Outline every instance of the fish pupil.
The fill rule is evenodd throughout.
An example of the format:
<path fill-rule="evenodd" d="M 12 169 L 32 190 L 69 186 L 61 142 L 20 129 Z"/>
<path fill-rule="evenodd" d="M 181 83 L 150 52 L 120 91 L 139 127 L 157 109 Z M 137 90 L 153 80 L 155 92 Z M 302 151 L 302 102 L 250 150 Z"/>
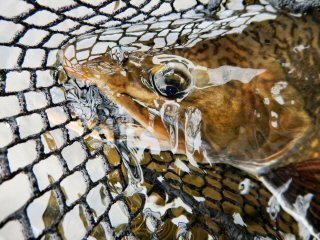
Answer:
<path fill-rule="evenodd" d="M 166 97 L 178 97 L 184 94 L 190 83 L 190 82 L 187 75 L 182 71 L 178 69 L 166 66 L 156 72 L 153 76 L 153 84 L 156 90 L 162 95 Z"/>
<path fill-rule="evenodd" d="M 185 90 L 184 87 L 184 81 L 183 77 L 178 74 L 174 73 L 169 73 L 171 74 L 164 74 L 164 75 L 161 80 L 160 79 L 157 83 L 158 90 L 160 93 L 161 94 L 167 97 L 173 97 L 182 92 Z"/>
<path fill-rule="evenodd" d="M 168 97 L 176 95 L 178 93 L 178 89 L 176 87 L 172 86 L 166 86 L 165 91 L 165 93 Z"/>

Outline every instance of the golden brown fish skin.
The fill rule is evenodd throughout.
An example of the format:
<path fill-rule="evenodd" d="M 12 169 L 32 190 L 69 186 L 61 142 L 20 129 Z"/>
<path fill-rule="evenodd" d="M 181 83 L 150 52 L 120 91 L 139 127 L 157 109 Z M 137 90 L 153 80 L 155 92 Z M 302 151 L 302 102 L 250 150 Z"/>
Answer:
<path fill-rule="evenodd" d="M 302 98 L 296 101 L 305 107 L 309 114 L 313 116 L 313 121 L 319 114 L 319 92 L 314 89 L 320 86 L 320 82 L 319 69 L 318 65 L 320 61 L 320 16 L 319 11 L 315 13 L 299 18 L 284 14 L 278 16 L 277 19 L 259 23 L 253 23 L 240 34 L 226 35 L 217 40 L 216 39 L 200 42 L 196 48 L 186 49 L 175 49 L 173 53 L 182 56 L 202 66 L 206 66 L 215 68 L 224 65 L 234 65 L 246 68 L 267 68 L 274 81 L 279 81 L 283 80 L 287 81 L 298 90 L 302 89 L 308 93 L 297 96 Z M 299 46 L 306 47 L 301 51 L 297 50 Z"/>
<path fill-rule="evenodd" d="M 313 112 L 313 109 L 304 109 L 306 96 L 301 97 L 298 90 L 301 83 L 309 87 L 311 82 L 304 84 L 302 79 L 302 72 L 308 69 L 308 77 L 317 84 L 317 67 L 315 63 L 319 60 L 319 39 L 314 39 L 314 36 L 319 36 L 319 17 L 307 16 L 300 18 L 285 15 L 281 15 L 275 20 L 252 24 L 245 29 L 243 33 L 224 36 L 219 39 L 206 40 L 191 48 L 175 49 L 164 53 L 179 55 L 191 61 L 195 64 L 211 68 L 217 68 L 223 65 L 230 65 L 244 68 L 267 69 L 265 73 L 261 74 L 248 84 L 244 84 L 234 81 L 218 86 L 193 91 L 180 102 L 180 112 L 184 113 L 190 105 L 197 108 L 202 112 L 202 138 L 213 148 L 209 151 L 213 155 L 223 151 L 238 158 L 255 159 L 256 163 L 270 162 L 287 154 L 312 128 L 312 121 L 308 113 Z M 158 138 L 165 141 L 169 141 L 169 136 L 159 116 L 154 118 L 154 123 L 150 121 L 148 110 L 132 99 L 136 100 L 151 108 L 159 110 L 155 101 L 161 106 L 168 99 L 147 88 L 141 81 L 141 76 L 148 79 L 149 69 L 153 67 L 152 59 L 153 54 L 137 52 L 132 54 L 122 66 L 117 66 L 115 62 L 107 55 L 89 62 L 80 66 L 77 73 L 71 66 L 68 71 L 79 78 L 88 80 L 97 85 L 108 97 L 121 106 L 142 125 L 153 133 Z M 271 94 L 271 89 L 277 81 L 288 81 L 290 85 L 280 93 L 286 101 L 294 98 L 294 105 L 282 107 L 274 100 Z M 278 121 L 281 127 L 280 132 L 265 127 L 267 122 L 271 120 L 270 109 L 280 115 Z M 101 72 L 96 66 L 102 61 L 110 63 L 117 69 L 112 75 Z M 178 153 L 185 153 L 184 140 L 183 134 L 180 134 L 180 142 Z M 258 121 L 253 114 L 255 109 L 259 111 L 265 121 Z M 308 46 L 302 52 L 298 52 L 293 49 L 298 46 Z M 283 63 L 295 70 L 288 74 L 288 69 L 283 67 Z M 270 104 L 266 107 L 262 101 L 266 98 L 270 99 Z M 256 152 L 248 153 L 245 149 L 256 148 Z M 278 145 L 279 151 L 268 151 Z M 297 32 L 306 33 L 302 36 L 296 36 Z M 313 90 L 312 94 L 317 97 L 318 93 Z M 181 122 L 185 120 L 182 113 Z M 239 147 L 245 150 L 243 152 L 239 151 Z M 296 58 L 304 60 L 297 62 Z M 255 92 L 259 88 L 259 95 Z M 79 72 L 85 75 L 80 77 Z M 137 64 L 143 66 L 137 68 Z M 257 134 L 261 136 L 259 141 Z M 291 143 L 285 145 L 285 141 Z M 279 137 L 285 133 L 284 137 Z"/>
<path fill-rule="evenodd" d="M 200 173 L 193 169 L 191 173 L 185 173 L 187 176 L 191 175 L 194 179 L 201 176 L 205 180 L 206 184 L 200 187 L 196 187 L 197 194 L 189 189 L 196 189 L 190 182 L 183 182 L 184 175 L 181 175 L 181 170 L 174 172 L 164 165 L 159 163 L 159 158 L 147 161 L 145 168 L 161 172 L 165 171 L 165 179 L 170 180 L 172 187 L 176 188 L 191 195 L 199 196 L 204 196 L 206 200 L 205 204 L 210 207 L 229 213 L 239 212 L 247 225 L 250 233 L 263 234 L 280 239 L 284 238 L 279 232 L 292 233 L 298 236 L 298 227 L 296 222 L 289 215 L 282 211 L 274 222 L 269 218 L 266 209 L 271 194 L 261 185 L 250 190 L 250 194 L 244 195 L 240 195 L 235 188 L 245 178 L 249 178 L 255 184 L 259 184 L 256 179 L 249 176 L 236 169 L 221 167 L 221 171 L 215 172 L 220 166 L 200 165 L 200 169 L 205 169 L 206 174 Z M 148 116 L 148 112 L 138 104 L 132 101 L 131 96 L 135 96 L 134 98 L 142 100 L 150 106 L 156 107 L 151 100 L 155 97 L 159 98 L 159 103 L 165 99 L 150 91 L 146 90 L 143 85 L 139 90 L 138 85 L 129 86 L 136 79 L 140 80 L 138 72 L 133 71 L 130 73 L 131 82 L 124 82 L 127 78 L 118 73 L 111 78 L 106 74 L 104 80 L 111 81 L 117 84 L 110 84 L 110 89 L 106 89 L 106 84 L 97 80 L 92 69 L 83 67 L 80 71 L 85 72 L 85 76 L 81 75 L 73 69 L 69 69 L 69 72 L 81 79 L 88 77 L 89 81 L 93 82 L 98 85 L 100 89 L 114 101 L 119 104 L 130 106 L 127 111 L 131 114 L 137 114 L 137 116 Z M 296 62 L 296 63 L 301 70 L 293 72 L 288 78 L 286 75 L 286 80 L 290 81 L 290 85 L 295 86 L 289 90 L 295 92 L 300 88 L 307 89 L 309 94 L 303 95 L 300 99 L 297 95 L 296 102 L 299 102 L 300 107 L 306 109 L 310 116 L 319 116 L 319 94 L 308 81 L 303 81 L 299 75 L 299 71 L 303 72 L 302 64 L 309 69 L 308 73 L 317 73 L 314 64 L 312 65 Z M 210 42 L 217 45 L 213 52 L 225 51 L 222 55 L 229 53 L 221 47 L 221 43 L 229 41 L 229 46 L 235 48 L 233 58 L 222 58 L 219 60 L 221 64 L 225 63 L 234 64 L 239 56 L 245 62 L 243 57 L 252 53 L 249 47 L 237 45 L 242 41 L 233 39 L 242 37 L 235 35 L 232 36 L 225 36 L 226 40 L 211 40 Z M 307 159 L 311 156 L 319 157 L 319 134 L 310 139 L 310 144 L 304 144 L 306 149 L 300 151 L 304 154 L 297 153 L 298 156 L 293 156 L 292 161 L 296 161 L 302 159 Z M 200 48 L 192 48 L 187 50 L 175 50 L 175 54 L 180 54 L 185 51 L 186 57 L 188 53 L 201 65 L 205 65 L 207 60 L 211 59 L 212 53 L 202 58 L 202 53 L 206 52 L 208 46 L 203 47 L 203 52 L 198 52 Z M 296 52 L 284 53 L 288 48 L 283 48 L 275 47 L 275 52 L 277 52 L 279 59 L 290 59 L 286 62 L 295 62 L 296 60 Z M 319 55 L 319 43 L 301 52 L 300 55 L 306 55 L 305 59 L 314 59 L 309 61 L 314 61 Z M 271 61 L 269 65 L 277 68 L 274 72 L 280 75 L 284 73 L 281 64 Z M 266 27 L 274 21 L 265 24 L 259 23 L 258 26 L 265 26 L 259 28 L 272 33 L 273 26 L 269 31 Z M 212 231 L 215 232 L 220 236 L 229 230 L 217 228 Z M 311 28 L 314 35 L 319 34 L 319 29 L 310 24 L 309 28 Z M 107 55 L 102 59 L 97 59 L 97 64 L 102 60 L 113 62 Z M 208 219 L 202 219 L 197 217 L 196 221 L 203 222 L 208 224 Z M 290 17 L 284 16 L 286 20 L 278 19 L 275 21 L 291 21 Z M 245 51 L 241 51 L 242 56 L 237 53 L 237 48 L 246 49 Z M 252 99 L 252 95 L 249 90 L 247 99 L 251 96 L 251 101 L 257 100 L 257 98 Z M 230 100 L 230 96 L 233 96 L 232 88 L 230 88 L 229 97 L 225 98 Z M 143 123 L 149 121 L 148 117 L 139 120 Z M 253 62 L 258 64 L 261 56 L 258 56 Z M 229 83 L 231 86 L 242 85 L 237 82 Z M 282 42 L 273 33 L 274 41 Z M 246 30 L 244 34 L 252 36 L 257 34 L 253 32 L 248 34 Z M 311 80 L 315 83 L 319 85 L 319 78 Z M 189 168 L 193 168 L 186 158 L 185 161 Z M 123 92 L 123 98 L 115 95 L 120 92 Z M 279 62 L 275 54 L 270 59 L 275 59 Z M 162 128 L 164 137 L 166 134 L 166 130 Z M 222 196 L 218 201 L 214 198 L 218 196 Z M 215 191 L 206 192 L 207 189 L 212 189 Z M 156 119 L 161 127 L 161 120 Z M 310 51 L 315 53 L 310 57 Z M 257 107 L 261 105 L 258 99 Z M 315 117 L 310 119 L 315 123 Z M 291 43 L 294 47 L 298 43 Z M 314 74 L 310 74 L 312 77 L 317 76 Z M 157 133 L 162 132 L 157 128 Z M 274 83 L 273 78 L 269 82 Z M 148 185 L 153 184 L 152 180 Z M 291 28 L 290 23 L 287 27 Z M 114 95 L 110 94 L 113 90 Z M 288 93 L 289 96 L 294 93 Z M 211 222 L 215 219 L 209 219 Z M 234 194 L 229 195 L 232 191 Z M 139 55 L 143 53 L 135 53 Z M 168 158 L 164 158 L 167 162 Z M 238 200 L 239 196 L 242 200 Z M 253 104 L 248 105 L 253 107 Z M 206 109 L 201 110 L 206 112 Z M 292 114 L 296 113 L 293 110 Z M 317 98 L 309 96 L 316 96 Z"/>

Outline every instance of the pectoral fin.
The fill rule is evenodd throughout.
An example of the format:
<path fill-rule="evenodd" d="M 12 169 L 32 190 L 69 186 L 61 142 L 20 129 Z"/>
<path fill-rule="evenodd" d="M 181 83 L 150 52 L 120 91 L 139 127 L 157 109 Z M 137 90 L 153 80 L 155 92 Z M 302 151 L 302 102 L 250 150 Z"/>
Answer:
<path fill-rule="evenodd" d="M 300 226 L 302 226 L 310 232 L 310 234 L 316 237 L 316 239 L 320 239 L 320 159 L 313 159 L 303 162 L 295 163 L 272 170 L 262 175 L 261 176 L 261 180 L 272 193 L 282 208 L 296 219 Z"/>

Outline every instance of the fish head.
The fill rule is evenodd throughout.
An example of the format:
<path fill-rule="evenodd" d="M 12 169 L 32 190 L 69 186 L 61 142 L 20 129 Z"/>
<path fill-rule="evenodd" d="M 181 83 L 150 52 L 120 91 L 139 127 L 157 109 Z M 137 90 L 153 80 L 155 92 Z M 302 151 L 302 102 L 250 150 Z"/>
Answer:
<path fill-rule="evenodd" d="M 271 99 L 271 104 L 265 104 L 265 100 L 273 97 L 269 94 L 275 83 L 275 79 L 271 72 L 265 69 L 247 68 L 225 65 L 219 67 L 213 57 L 204 62 L 199 60 L 199 54 L 184 56 L 183 51 L 178 54 L 174 51 L 164 52 L 153 51 L 145 52 L 136 51 L 131 53 L 124 53 L 114 56 L 111 52 L 82 63 L 74 63 L 68 58 L 63 58 L 64 66 L 68 73 L 77 78 L 97 85 L 100 91 L 122 108 L 156 138 L 165 145 L 163 150 L 171 150 L 175 153 L 186 154 L 190 157 L 195 156 L 196 160 L 202 162 L 209 157 L 211 161 L 227 161 L 234 165 L 246 162 L 265 165 L 283 155 L 296 144 L 307 131 L 310 121 L 303 110 L 284 106 Z M 272 112 L 281 112 L 281 127 L 275 127 L 271 125 Z M 297 95 L 295 91 L 287 87 L 288 99 Z"/>
<path fill-rule="evenodd" d="M 214 77 L 207 66 L 196 66 L 193 62 L 197 60 L 173 54 L 166 54 L 155 52 L 133 52 L 119 59 L 111 54 L 106 54 L 98 58 L 81 63 L 73 63 L 68 58 L 63 58 L 64 67 L 69 74 L 77 78 L 97 85 L 100 90 L 117 104 L 128 112 L 136 121 L 162 141 L 170 142 L 170 128 L 174 125 L 178 137 L 174 141 L 178 142 L 176 152 L 185 154 L 186 131 L 191 132 L 189 137 L 194 138 L 200 131 L 204 142 L 209 145 L 218 147 L 225 146 L 234 138 L 241 112 L 241 92 L 238 87 L 242 84 L 234 82 L 225 87 L 221 82 L 222 76 L 213 84 L 217 87 L 212 87 L 212 81 Z M 190 129 L 186 130 L 186 120 Z M 223 114 L 227 109 L 229 114 Z"/>

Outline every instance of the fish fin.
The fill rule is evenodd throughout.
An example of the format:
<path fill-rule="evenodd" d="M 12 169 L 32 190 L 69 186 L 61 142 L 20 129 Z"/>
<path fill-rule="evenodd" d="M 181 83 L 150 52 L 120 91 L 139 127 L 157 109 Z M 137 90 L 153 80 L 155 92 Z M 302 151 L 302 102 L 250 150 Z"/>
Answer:
<path fill-rule="evenodd" d="M 296 220 L 304 225 L 309 231 L 313 235 L 320 239 L 320 158 L 318 159 L 313 159 L 297 163 L 292 163 L 286 166 L 271 170 L 268 172 L 261 175 L 261 180 L 277 199 L 283 209 L 293 216 Z"/>

